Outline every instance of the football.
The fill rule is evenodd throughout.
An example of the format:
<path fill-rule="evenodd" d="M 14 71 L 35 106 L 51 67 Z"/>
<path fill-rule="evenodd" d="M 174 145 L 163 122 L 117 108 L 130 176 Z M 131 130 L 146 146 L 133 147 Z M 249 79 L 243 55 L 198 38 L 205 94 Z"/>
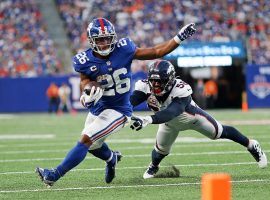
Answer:
<path fill-rule="evenodd" d="M 90 83 L 89 81 L 89 84 L 85 86 L 84 91 L 87 95 L 91 95 L 90 94 L 91 89 L 94 85 L 95 87 L 96 88 L 100 87 L 101 89 L 101 87 L 100 83 L 99 83 L 95 81 L 91 81 Z"/>

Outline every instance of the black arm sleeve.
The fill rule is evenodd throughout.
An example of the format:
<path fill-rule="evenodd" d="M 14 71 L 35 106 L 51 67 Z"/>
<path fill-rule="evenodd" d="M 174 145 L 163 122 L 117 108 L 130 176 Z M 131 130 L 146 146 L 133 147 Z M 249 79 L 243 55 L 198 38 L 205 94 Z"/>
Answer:
<path fill-rule="evenodd" d="M 130 101 L 133 107 L 137 106 L 138 105 L 147 100 L 148 96 L 148 95 L 141 91 L 135 90 L 130 97 Z"/>
<path fill-rule="evenodd" d="M 172 100 L 171 104 L 169 104 L 167 108 L 152 115 L 151 116 L 153 120 L 152 124 L 161 124 L 169 121 L 178 116 L 184 112 L 187 105 L 190 104 L 191 100 L 191 96 L 186 96 L 188 97 L 179 98 L 177 97 Z"/>

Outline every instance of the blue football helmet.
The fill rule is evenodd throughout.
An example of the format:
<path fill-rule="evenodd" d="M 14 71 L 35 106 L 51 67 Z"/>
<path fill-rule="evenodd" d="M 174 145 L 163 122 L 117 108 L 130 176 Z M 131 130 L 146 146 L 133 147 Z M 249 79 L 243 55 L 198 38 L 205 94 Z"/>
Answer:
<path fill-rule="evenodd" d="M 104 18 L 99 18 L 92 20 L 88 26 L 87 31 L 87 36 L 89 40 L 91 49 L 99 54 L 103 56 L 107 56 L 108 55 L 114 50 L 116 42 L 117 42 L 117 37 L 114 26 L 111 22 Z"/>
<path fill-rule="evenodd" d="M 159 60 L 150 64 L 148 74 L 148 83 L 150 87 L 151 93 L 156 96 L 161 96 L 170 91 L 175 80 L 175 71 L 174 67 L 169 61 L 163 60 Z"/>

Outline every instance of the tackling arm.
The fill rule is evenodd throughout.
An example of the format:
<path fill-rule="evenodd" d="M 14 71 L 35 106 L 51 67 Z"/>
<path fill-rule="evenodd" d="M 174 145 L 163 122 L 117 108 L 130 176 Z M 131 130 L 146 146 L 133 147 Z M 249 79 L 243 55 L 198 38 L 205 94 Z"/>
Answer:
<path fill-rule="evenodd" d="M 191 101 L 191 96 L 187 96 L 189 97 L 178 98 L 174 98 L 170 105 L 165 109 L 161 111 L 155 113 L 155 115 L 151 115 L 152 120 L 152 124 L 159 124 L 167 122 L 178 116 L 184 112 L 186 107 Z"/>
<path fill-rule="evenodd" d="M 158 112 L 154 115 L 148 116 L 132 116 L 131 119 L 133 122 L 130 127 L 131 129 L 135 129 L 137 131 L 141 129 L 149 124 L 161 124 L 169 121 L 178 116 L 185 111 L 186 106 L 191 102 L 191 96 L 186 96 L 188 97 L 178 98 L 174 98 L 170 105 L 164 110 Z"/>
<path fill-rule="evenodd" d="M 134 91 L 130 97 L 130 101 L 133 107 L 137 106 L 138 105 L 147 100 L 148 96 L 148 95 L 141 91 L 135 90 Z"/>

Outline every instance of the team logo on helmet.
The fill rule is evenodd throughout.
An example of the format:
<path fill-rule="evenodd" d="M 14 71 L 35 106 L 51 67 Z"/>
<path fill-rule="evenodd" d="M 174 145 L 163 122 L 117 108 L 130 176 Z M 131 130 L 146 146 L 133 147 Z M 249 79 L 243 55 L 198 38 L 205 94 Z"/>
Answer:
<path fill-rule="evenodd" d="M 90 46 L 92 50 L 103 56 L 107 56 L 108 55 L 114 50 L 116 42 L 117 42 L 117 36 L 114 27 L 111 22 L 106 19 L 102 18 L 97 18 L 90 22 L 87 29 L 87 36 L 89 40 Z"/>

